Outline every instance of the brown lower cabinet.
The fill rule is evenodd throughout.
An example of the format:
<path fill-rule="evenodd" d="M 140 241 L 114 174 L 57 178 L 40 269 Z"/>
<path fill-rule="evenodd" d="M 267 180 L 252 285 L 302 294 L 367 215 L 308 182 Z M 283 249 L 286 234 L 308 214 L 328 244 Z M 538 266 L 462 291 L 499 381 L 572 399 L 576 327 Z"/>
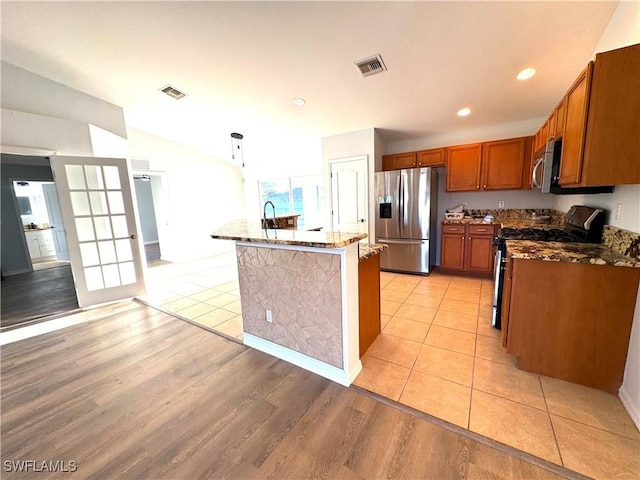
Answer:
<path fill-rule="evenodd" d="M 493 275 L 495 250 L 492 243 L 496 232 L 496 226 L 492 224 L 442 224 L 440 267 L 441 270 L 477 273 L 483 275 Z"/>
<path fill-rule="evenodd" d="M 359 343 L 360 359 L 366 351 L 381 332 L 380 301 L 380 255 L 375 255 L 359 262 L 358 266 L 359 282 Z"/>
<path fill-rule="evenodd" d="M 640 275 L 639 268 L 508 258 L 503 292 L 502 319 L 503 342 L 508 353 L 515 355 L 520 369 L 615 393 L 622 384 Z"/>

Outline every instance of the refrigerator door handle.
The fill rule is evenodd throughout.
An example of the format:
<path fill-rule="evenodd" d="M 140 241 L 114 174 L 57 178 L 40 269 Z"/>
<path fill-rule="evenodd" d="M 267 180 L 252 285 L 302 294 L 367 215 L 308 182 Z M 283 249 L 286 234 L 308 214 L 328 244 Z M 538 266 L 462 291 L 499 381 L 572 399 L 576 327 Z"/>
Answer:
<path fill-rule="evenodd" d="M 396 217 L 397 217 L 398 231 L 401 237 L 403 236 L 402 227 L 402 214 L 404 210 L 404 201 L 402 183 L 402 177 L 401 172 L 397 178 L 397 184 L 398 206 L 398 211 Z"/>

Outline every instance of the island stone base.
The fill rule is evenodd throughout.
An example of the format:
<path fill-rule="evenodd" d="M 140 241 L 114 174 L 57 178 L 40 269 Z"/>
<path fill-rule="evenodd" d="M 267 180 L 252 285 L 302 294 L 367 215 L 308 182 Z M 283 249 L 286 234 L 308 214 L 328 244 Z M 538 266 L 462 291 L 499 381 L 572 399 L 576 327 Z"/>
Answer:
<path fill-rule="evenodd" d="M 244 335 L 244 344 L 265 352 L 347 386 L 352 382 L 363 368 L 359 359 L 358 302 L 358 243 L 339 248 L 321 248 L 237 242 L 237 252 Z"/>

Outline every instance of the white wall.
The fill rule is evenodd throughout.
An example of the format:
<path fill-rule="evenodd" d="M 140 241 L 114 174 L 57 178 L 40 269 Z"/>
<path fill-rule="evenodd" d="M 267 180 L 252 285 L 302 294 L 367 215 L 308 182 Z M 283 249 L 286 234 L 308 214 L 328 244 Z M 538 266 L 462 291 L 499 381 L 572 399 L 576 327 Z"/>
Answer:
<path fill-rule="evenodd" d="M 88 124 L 76 121 L 11 110 L 3 108 L 0 114 L 2 127 L 1 136 L 1 145 L 6 146 L 12 146 L 45 149 L 54 151 L 59 154 L 66 155 L 93 156 L 93 151 L 90 133 Z"/>
<path fill-rule="evenodd" d="M 366 155 L 368 163 L 368 189 L 369 207 L 368 230 L 368 242 L 375 242 L 375 199 L 373 194 L 374 190 L 376 158 L 376 152 L 380 163 L 381 153 L 376 151 L 376 145 L 382 145 L 382 139 L 378 137 L 374 128 L 360 130 L 323 138 L 322 143 L 323 171 L 325 194 L 325 230 L 331 230 L 331 193 L 330 160 Z"/>
<path fill-rule="evenodd" d="M 608 224 L 640 234 L 640 185 L 625 185 L 616 187 L 613 194 L 556 196 L 554 206 L 558 210 L 566 211 L 571 204 L 584 204 L 604 208 L 611 213 Z M 596 47 L 594 54 L 634 44 L 640 43 L 640 2 L 620 2 Z M 620 390 L 620 397 L 635 423 L 640 429 L 640 291 L 636 300 L 636 306 L 623 384 Z M 620 219 L 616 220 L 614 216 L 617 203 L 622 203 Z"/>
<path fill-rule="evenodd" d="M 33 73 L 3 61 L 0 64 L 1 74 L 2 108 L 51 117 L 63 118 L 86 124 L 90 123 L 126 139 L 126 127 L 122 108 L 59 83 Z"/>
<path fill-rule="evenodd" d="M 211 233 L 229 221 L 244 218 L 245 210 L 244 191 L 240 167 L 190 148 L 136 129 L 129 129 L 128 134 L 130 151 L 132 158 L 149 159 L 151 172 L 165 172 L 167 191 L 163 193 L 169 197 L 170 212 L 167 216 L 169 224 L 164 226 L 168 234 L 166 240 L 161 238 L 162 259 L 171 261 L 181 262 L 204 258 L 235 249 L 234 242 L 210 239 Z"/>

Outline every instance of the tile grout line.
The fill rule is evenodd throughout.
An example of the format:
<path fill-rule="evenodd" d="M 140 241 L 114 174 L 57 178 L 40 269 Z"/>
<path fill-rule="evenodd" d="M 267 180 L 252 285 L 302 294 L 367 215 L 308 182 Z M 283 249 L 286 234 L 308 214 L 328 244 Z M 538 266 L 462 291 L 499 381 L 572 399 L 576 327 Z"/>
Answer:
<path fill-rule="evenodd" d="M 546 396 L 540 375 L 538 375 L 538 379 L 543 396 L 547 413 L 551 427 L 558 452 L 560 460 L 562 466 L 565 466 L 565 462 L 562 455 L 562 451 L 559 444 L 558 437 L 556 433 L 554 425 L 552 420 L 547 401 Z"/>

